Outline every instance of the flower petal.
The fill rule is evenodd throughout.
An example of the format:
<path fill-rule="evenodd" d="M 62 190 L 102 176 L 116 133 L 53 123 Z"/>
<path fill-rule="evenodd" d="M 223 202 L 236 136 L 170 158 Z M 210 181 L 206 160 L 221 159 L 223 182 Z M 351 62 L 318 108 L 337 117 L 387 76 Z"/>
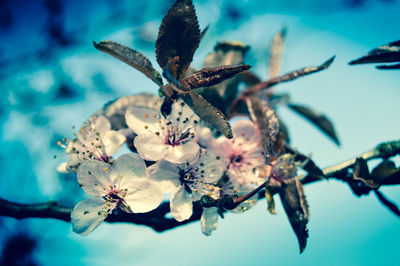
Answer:
<path fill-rule="evenodd" d="M 139 155 L 134 153 L 129 153 L 121 156 L 117 158 L 113 164 L 110 175 L 111 179 L 114 183 L 119 179 L 121 180 L 117 182 L 120 182 L 121 187 L 125 187 L 125 183 L 126 184 L 138 178 L 146 178 L 146 167 L 145 162 L 141 159 Z"/>
<path fill-rule="evenodd" d="M 190 141 L 188 142 L 180 145 L 172 146 L 171 145 L 167 146 L 167 151 L 165 155 L 164 159 L 172 163 L 176 163 L 178 164 L 195 161 L 198 157 L 200 147 L 199 146 L 195 141 Z"/>
<path fill-rule="evenodd" d="M 67 165 L 68 163 L 66 162 L 64 162 L 58 165 L 56 170 L 58 171 L 56 172 L 63 173 L 65 174 L 70 172 L 68 168 L 67 169 Z"/>
<path fill-rule="evenodd" d="M 165 193 L 169 193 L 180 184 L 179 177 L 180 179 L 179 169 L 177 165 L 171 163 L 164 160 L 161 160 L 147 168 L 146 172 L 148 177 L 158 183 L 161 191 Z"/>
<path fill-rule="evenodd" d="M 146 179 L 138 179 L 130 182 L 129 187 L 123 187 L 128 189 L 127 194 L 124 198 L 131 211 L 135 213 L 142 213 L 151 211 L 159 206 L 163 199 L 163 195 L 156 184 L 150 180 Z"/>
<path fill-rule="evenodd" d="M 232 129 L 234 138 L 244 138 L 252 140 L 254 138 L 258 138 L 258 134 L 256 126 L 254 123 L 248 120 L 241 120 L 239 121 L 233 125 Z"/>
<path fill-rule="evenodd" d="M 170 205 L 171 213 L 176 220 L 180 222 L 186 220 L 190 218 L 193 212 L 192 207 L 193 209 L 192 199 L 190 194 L 185 190 L 184 186 L 178 186 L 172 194 L 170 200 Z"/>
<path fill-rule="evenodd" d="M 195 125 L 194 120 L 199 121 L 199 117 L 195 114 L 191 108 L 180 99 L 178 99 L 172 106 L 171 114 L 168 116 L 167 120 L 171 121 L 175 127 L 177 127 L 179 132 L 182 132 L 189 127 L 193 127 Z M 185 120 L 189 122 L 185 123 L 184 122 Z"/>
<path fill-rule="evenodd" d="M 112 130 L 110 131 L 108 131 L 104 136 L 102 140 L 103 141 L 105 150 L 107 155 L 110 156 L 117 152 L 125 141 L 126 139 L 124 135 L 116 131 Z"/>
<path fill-rule="evenodd" d="M 202 148 L 200 155 L 198 163 L 200 170 L 204 170 L 204 180 L 211 183 L 216 182 L 219 180 L 223 173 L 224 169 L 224 163 L 220 157 L 214 153 L 210 151 L 204 150 Z"/>
<path fill-rule="evenodd" d="M 164 157 L 166 151 L 166 147 L 167 147 L 163 142 L 161 138 L 155 135 L 147 134 L 143 134 L 145 135 L 138 135 L 134 140 L 134 144 L 141 158 L 151 161 L 157 161 Z"/>
<path fill-rule="evenodd" d="M 108 119 L 106 118 L 102 115 L 96 115 L 92 117 L 90 121 L 91 123 L 92 129 L 94 129 L 99 133 L 101 137 L 105 136 L 106 133 L 111 130 L 111 125 Z"/>
<path fill-rule="evenodd" d="M 218 208 L 214 207 L 210 207 L 212 208 L 204 208 L 203 211 L 201 218 L 201 229 L 204 235 L 209 236 L 211 235 L 212 231 L 216 230 L 216 229 L 218 225 Z"/>
<path fill-rule="evenodd" d="M 107 217 L 107 213 L 103 211 L 104 206 L 104 202 L 100 197 L 95 199 L 87 199 L 80 202 L 75 206 L 71 214 L 71 220 L 73 228 L 73 231 L 79 234 L 83 235 L 87 235 L 97 227 Z"/>
<path fill-rule="evenodd" d="M 79 166 L 77 174 L 78 174 L 78 181 L 81 186 L 87 194 L 94 196 L 102 196 L 106 194 L 104 188 L 108 187 L 112 182 L 109 175 L 109 171 L 110 165 L 106 163 L 98 161 L 92 160 L 94 161 L 87 161 L 83 163 Z"/>
<path fill-rule="evenodd" d="M 159 121 L 163 122 L 164 119 L 159 112 L 148 108 L 142 107 L 132 107 L 127 110 L 125 116 L 126 122 L 130 129 L 132 129 L 137 135 L 144 134 L 153 133 L 161 131 Z"/>

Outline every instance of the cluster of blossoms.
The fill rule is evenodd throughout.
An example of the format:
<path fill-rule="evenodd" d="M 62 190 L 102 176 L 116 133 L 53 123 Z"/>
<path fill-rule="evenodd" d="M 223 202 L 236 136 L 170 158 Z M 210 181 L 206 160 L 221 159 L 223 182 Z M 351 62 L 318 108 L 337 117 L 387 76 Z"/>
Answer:
<path fill-rule="evenodd" d="M 269 175 L 262 174 L 258 169 L 265 166 L 266 162 L 260 139 L 260 134 L 255 123 L 249 120 L 238 121 L 232 128 L 234 138 L 228 139 L 223 136 L 215 137 L 209 128 L 205 126 L 196 114 L 180 98 L 173 103 L 170 115 L 164 117 L 157 107 L 144 107 L 133 105 L 126 109 L 124 123 L 128 127 L 117 131 L 111 129 L 111 123 L 105 116 L 98 114 L 90 118 L 76 135 L 75 140 L 64 140 L 64 144 L 60 144 L 70 156 L 70 161 L 59 166 L 59 171 L 76 173 L 79 184 L 86 193 L 92 197 L 79 202 L 72 211 L 71 217 L 74 231 L 84 236 L 94 229 L 110 214 L 117 209 L 130 213 L 143 213 L 156 209 L 163 200 L 165 194 L 169 195 L 171 215 L 178 221 L 188 220 L 193 213 L 193 202 L 199 201 L 204 194 L 216 200 L 226 194 L 244 195 L 265 181 Z M 204 208 L 201 219 L 202 232 L 207 235 L 217 228 L 218 214 L 218 207 Z M 121 147 L 125 141 L 132 151 L 113 159 L 113 156 Z M 244 211 L 251 207 L 255 201 L 249 200 L 240 205 L 235 211 Z"/>

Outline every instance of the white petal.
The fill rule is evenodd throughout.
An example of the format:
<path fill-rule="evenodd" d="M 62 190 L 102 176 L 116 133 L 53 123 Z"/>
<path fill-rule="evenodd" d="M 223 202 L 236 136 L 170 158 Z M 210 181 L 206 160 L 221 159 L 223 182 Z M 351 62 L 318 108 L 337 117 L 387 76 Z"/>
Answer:
<path fill-rule="evenodd" d="M 108 187 L 112 182 L 109 176 L 110 165 L 106 163 L 94 160 L 92 161 L 86 161 L 80 165 L 77 173 L 78 175 L 78 181 L 87 194 L 94 196 L 101 196 L 106 194 L 104 188 Z"/>
<path fill-rule="evenodd" d="M 171 145 L 167 146 L 167 151 L 164 159 L 170 162 L 175 163 L 181 164 L 182 163 L 191 162 L 195 161 L 198 157 L 200 147 L 199 146 L 195 141 L 190 141 L 188 142 L 180 145 L 174 146 Z"/>
<path fill-rule="evenodd" d="M 113 164 L 110 175 L 113 182 L 120 182 L 121 187 L 124 187 L 126 183 L 128 183 L 138 178 L 146 178 L 146 166 L 143 160 L 138 154 L 133 153 L 129 153 L 121 156 L 117 158 Z"/>
<path fill-rule="evenodd" d="M 73 228 L 73 231 L 79 234 L 83 235 L 87 235 L 97 227 L 106 218 L 106 214 L 103 211 L 104 205 L 104 201 L 99 198 L 95 199 L 87 199 L 80 202 L 75 206 L 71 214 L 71 220 Z"/>
<path fill-rule="evenodd" d="M 190 194 L 185 190 L 184 186 L 178 186 L 172 194 L 170 200 L 170 205 L 171 213 L 176 220 L 180 222 L 186 220 L 190 218 L 193 212 L 192 207 L 193 209 L 192 199 Z"/>
<path fill-rule="evenodd" d="M 100 115 L 92 117 L 91 121 L 92 125 L 91 125 L 93 129 L 95 129 L 100 135 L 102 137 L 109 131 L 111 130 L 111 125 L 108 119 L 103 116 L 103 115 Z"/>
<path fill-rule="evenodd" d="M 183 102 L 184 101 L 180 99 L 172 105 L 172 108 L 171 113 L 167 118 L 167 120 L 170 120 L 178 129 L 178 131 L 182 132 L 186 130 L 183 130 L 187 128 L 190 126 L 194 126 L 193 120 L 195 120 L 199 121 L 199 118 L 188 105 Z M 187 120 L 188 118 L 189 122 L 185 123 L 181 123 L 186 120 Z"/>
<path fill-rule="evenodd" d="M 247 138 L 251 140 L 253 138 L 258 138 L 258 134 L 256 126 L 254 123 L 248 120 L 241 120 L 239 121 L 233 125 L 232 129 L 234 138 Z"/>
<path fill-rule="evenodd" d="M 144 135 L 139 135 L 135 137 L 134 144 L 141 158 L 151 161 L 157 161 L 161 159 L 165 156 L 166 150 L 167 145 L 165 145 L 160 137 L 155 135 L 146 134 Z"/>
<path fill-rule="evenodd" d="M 134 213 L 142 213 L 151 211 L 159 206 L 163 199 L 163 195 L 155 183 L 148 179 L 142 179 L 140 180 L 138 179 L 130 182 L 128 189 L 127 194 L 124 198 L 126 202 Z"/>
<path fill-rule="evenodd" d="M 142 107 L 130 107 L 127 111 L 125 116 L 126 122 L 130 129 L 132 129 L 137 135 L 144 134 L 151 132 L 153 133 L 161 131 L 159 121 L 163 122 L 164 119 L 159 112 L 148 108 Z"/>
<path fill-rule="evenodd" d="M 148 167 L 146 172 L 148 177 L 158 183 L 159 183 L 159 187 L 163 193 L 170 193 L 176 186 L 180 184 L 179 178 L 180 178 L 178 166 L 164 160 L 161 160 L 156 163 L 149 167 Z"/>
<path fill-rule="evenodd" d="M 203 208 L 203 212 L 201 218 L 201 229 L 204 235 L 209 236 L 211 235 L 212 231 L 216 230 L 216 229 L 218 225 L 218 208 L 214 207 L 210 207 L 212 208 Z"/>
<path fill-rule="evenodd" d="M 224 169 L 224 163 L 221 157 L 210 151 L 202 150 L 201 151 L 201 152 L 198 163 L 200 169 L 205 171 L 204 172 L 204 178 L 206 182 L 212 182 L 210 183 L 216 182 L 219 180 L 223 173 Z"/>
<path fill-rule="evenodd" d="M 67 169 L 67 165 L 68 163 L 66 162 L 64 162 L 58 165 L 56 170 L 58 171 L 56 172 L 63 173 L 65 174 L 70 172 L 68 168 Z"/>
<path fill-rule="evenodd" d="M 116 131 L 112 130 L 106 133 L 102 140 L 103 141 L 105 150 L 107 155 L 110 156 L 117 152 L 125 141 L 126 139 L 124 135 Z"/>
<path fill-rule="evenodd" d="M 214 144 L 216 140 L 213 136 L 211 131 L 208 127 L 202 126 L 198 127 L 197 128 L 195 136 L 195 141 L 199 143 L 200 146 L 207 149 L 212 148 L 213 148 L 215 144 Z"/>

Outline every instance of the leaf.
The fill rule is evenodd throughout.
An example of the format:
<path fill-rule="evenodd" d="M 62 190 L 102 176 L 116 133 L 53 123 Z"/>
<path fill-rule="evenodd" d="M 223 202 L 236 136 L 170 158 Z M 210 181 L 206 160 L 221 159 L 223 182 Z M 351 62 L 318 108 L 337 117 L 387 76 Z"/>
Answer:
<path fill-rule="evenodd" d="M 386 70 L 395 70 L 400 69 L 400 64 L 395 64 L 391 65 L 382 65 L 376 66 L 377 69 Z"/>
<path fill-rule="evenodd" d="M 366 160 L 360 157 L 361 158 L 357 158 L 353 167 L 353 179 L 357 180 L 361 180 L 364 184 L 372 188 L 377 188 L 381 185 L 376 183 L 375 182 L 372 178 L 371 180 L 371 178 Z"/>
<path fill-rule="evenodd" d="M 318 66 L 313 66 L 305 67 L 301 69 L 291 72 L 288 73 L 281 76 L 272 78 L 268 80 L 255 85 L 246 91 L 241 95 L 245 96 L 248 96 L 254 93 L 271 87 L 279 83 L 291 81 L 303 76 L 304 76 L 321 71 L 327 68 L 331 65 L 335 58 L 335 56 L 333 56 L 322 64 Z"/>
<path fill-rule="evenodd" d="M 250 114 L 251 119 L 256 123 L 260 132 L 261 138 L 261 143 L 265 152 L 268 157 L 272 152 L 272 148 L 274 144 L 277 139 L 277 137 L 279 130 L 279 122 L 276 116 L 274 111 L 266 102 L 254 97 L 250 97 L 246 99 L 247 106 Z"/>
<path fill-rule="evenodd" d="M 375 194 L 380 202 L 385 206 L 397 216 L 400 217 L 400 211 L 396 204 L 392 202 L 383 195 L 384 194 L 378 191 L 379 190 L 374 190 Z"/>
<path fill-rule="evenodd" d="M 348 63 L 351 65 L 357 64 L 372 63 L 396 62 L 400 61 L 400 40 L 394 42 L 377 47 L 370 51 L 365 55 L 362 57 L 357 59 L 350 62 Z"/>
<path fill-rule="evenodd" d="M 116 58 L 120 60 L 143 73 L 157 84 L 157 85 L 162 86 L 162 82 L 161 77 L 157 71 L 153 67 L 151 63 L 145 56 L 140 53 L 121 44 L 111 41 L 102 41 L 98 43 L 93 42 L 94 47 L 99 50 Z"/>
<path fill-rule="evenodd" d="M 275 208 L 275 204 L 273 196 L 266 187 L 265 192 L 265 197 L 267 201 L 268 207 L 268 211 L 272 214 L 276 214 Z"/>
<path fill-rule="evenodd" d="M 308 107 L 300 105 L 294 104 L 288 104 L 288 107 L 297 113 L 305 118 L 326 134 L 335 144 L 339 146 L 340 142 L 336 134 L 334 127 L 332 123 L 325 115 L 317 113 Z"/>
<path fill-rule="evenodd" d="M 208 68 L 204 68 L 190 76 L 185 78 L 180 81 L 183 85 L 192 89 L 203 87 L 207 87 L 215 85 L 225 80 L 229 79 L 233 77 L 237 74 L 250 69 L 250 65 L 229 65 L 225 66 L 216 67 Z"/>
<path fill-rule="evenodd" d="M 208 31 L 210 26 L 211 25 L 207 25 L 201 32 L 200 35 L 200 39 L 202 40 Z"/>
<path fill-rule="evenodd" d="M 397 168 L 393 162 L 394 161 L 386 160 L 382 162 L 372 170 L 371 174 L 371 178 L 373 179 L 375 183 L 382 184 L 393 185 L 400 184 L 400 168 Z"/>
<path fill-rule="evenodd" d="M 282 28 L 282 29 L 279 33 L 275 34 L 269 48 L 269 68 L 268 66 L 269 73 L 269 77 L 274 77 L 279 76 L 282 57 L 284 45 L 284 41 L 286 34 L 286 28 Z"/>
<path fill-rule="evenodd" d="M 216 45 L 214 49 L 215 51 L 207 56 L 204 62 L 203 67 L 207 68 L 228 65 L 236 65 L 243 64 L 245 53 L 249 50 L 249 46 L 247 46 L 240 42 L 221 42 Z M 220 111 L 226 112 L 230 105 L 237 95 L 239 83 L 241 80 L 241 75 L 238 75 L 233 78 L 222 82 L 209 88 L 202 88 L 196 91 L 203 96 L 205 96 L 203 92 L 211 89 L 216 91 L 220 96 L 223 100 L 222 105 L 225 109 Z"/>
<path fill-rule="evenodd" d="M 279 131 L 281 135 L 282 135 L 284 140 L 286 143 L 290 143 L 290 137 L 288 129 L 284 122 L 278 117 L 279 125 Z"/>
<path fill-rule="evenodd" d="M 174 73 L 176 74 L 176 70 L 178 65 L 179 65 L 179 57 L 175 57 L 168 62 L 167 66 L 164 70 L 163 72 L 163 76 L 168 80 L 169 84 L 174 91 L 181 93 L 187 93 L 190 89 L 190 87 L 184 85 L 176 79 Z"/>
<path fill-rule="evenodd" d="M 317 166 L 315 162 L 309 157 L 294 149 L 288 145 L 286 143 L 285 147 L 285 151 L 288 153 L 295 155 L 294 159 L 296 163 L 297 162 L 301 163 L 300 167 L 306 171 L 307 171 L 309 175 L 313 177 L 322 178 L 325 176 L 321 168 Z"/>
<path fill-rule="evenodd" d="M 191 107 L 194 112 L 203 120 L 209 124 L 220 132 L 226 137 L 230 139 L 233 138 L 232 130 L 228 120 L 221 111 L 220 111 L 207 102 L 203 97 L 192 91 L 189 91 L 189 93 L 183 94 L 181 96 L 188 106 Z"/>
<path fill-rule="evenodd" d="M 248 86 L 253 86 L 261 82 L 261 79 L 256 75 L 250 71 L 246 71 L 241 74 L 242 78 L 242 81 Z"/>
<path fill-rule="evenodd" d="M 281 190 L 279 194 L 284 208 L 290 223 L 297 237 L 301 254 L 304 250 L 307 244 L 308 232 L 307 225 L 309 218 L 308 204 L 304 195 L 302 185 L 298 178 L 294 178 L 289 181 L 283 190 Z"/>
<path fill-rule="evenodd" d="M 156 44 L 156 53 L 157 61 L 161 68 L 165 69 L 169 61 L 169 60 L 179 55 L 180 63 L 176 78 L 179 80 L 181 74 L 183 74 L 189 66 L 192 60 L 194 53 L 198 47 L 201 36 L 197 18 L 192 1 L 188 0 L 177 0 L 172 6 L 164 17 L 160 27 Z"/>

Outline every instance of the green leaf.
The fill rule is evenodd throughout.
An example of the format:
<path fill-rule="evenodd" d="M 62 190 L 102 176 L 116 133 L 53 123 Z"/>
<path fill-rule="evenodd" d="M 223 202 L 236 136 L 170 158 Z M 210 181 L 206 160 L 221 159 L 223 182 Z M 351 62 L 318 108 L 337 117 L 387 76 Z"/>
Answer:
<path fill-rule="evenodd" d="M 183 94 L 181 96 L 182 98 L 202 120 L 206 122 L 220 132 L 226 137 L 230 139 L 233 138 L 231 127 L 228 120 L 223 113 L 206 101 L 203 97 L 192 91 L 189 91 L 189 93 Z"/>
<path fill-rule="evenodd" d="M 325 115 L 317 113 L 308 107 L 302 105 L 292 104 L 288 104 L 289 108 L 305 118 L 313 124 L 328 136 L 333 142 L 339 146 L 340 142 L 336 134 L 333 124 Z"/>
<path fill-rule="evenodd" d="M 198 21 L 192 1 L 188 0 L 177 0 L 169 10 L 163 19 L 160 27 L 156 44 L 156 51 L 157 61 L 161 68 L 165 69 L 169 61 L 174 57 L 178 56 L 180 60 L 180 64 L 177 73 L 178 74 L 175 78 L 179 80 L 181 75 L 184 73 L 189 66 L 192 60 L 195 51 L 198 47 L 201 37 Z"/>
<path fill-rule="evenodd" d="M 102 41 L 98 43 L 93 42 L 95 48 L 118 59 L 134 68 L 138 70 L 154 81 L 157 85 L 162 86 L 162 80 L 158 78 L 160 75 L 153 67 L 150 61 L 143 55 L 141 53 L 123 45 L 112 41 Z"/>

